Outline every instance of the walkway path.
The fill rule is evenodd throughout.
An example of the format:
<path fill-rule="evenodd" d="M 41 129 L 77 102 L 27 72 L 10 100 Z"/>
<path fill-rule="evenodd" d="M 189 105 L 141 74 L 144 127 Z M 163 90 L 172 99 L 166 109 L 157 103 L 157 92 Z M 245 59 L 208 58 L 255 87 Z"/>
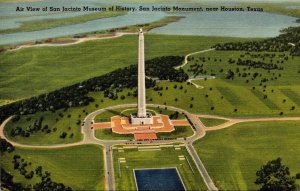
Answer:
<path fill-rule="evenodd" d="M 188 65 L 188 57 L 192 55 L 196 55 L 195 54 L 207 52 L 215 50 L 215 48 L 210 48 L 212 49 L 208 49 L 194 52 L 190 53 L 185 56 L 183 64 L 179 66 L 175 67 L 175 69 L 178 69 L 184 67 L 187 63 Z M 191 78 L 187 80 L 189 82 L 194 85 L 197 89 L 203 89 L 204 87 L 205 86 L 201 86 L 193 82 L 193 80 L 199 80 L 207 78 L 208 79 L 215 79 L 215 76 L 209 76 L 207 77 Z"/>
<path fill-rule="evenodd" d="M 215 48 L 210 48 L 212 49 L 208 49 L 195 52 L 190 53 L 186 55 L 184 61 L 182 65 L 175 67 L 175 69 L 178 69 L 184 67 L 188 62 L 188 57 L 195 54 L 207 52 L 215 50 Z"/>
<path fill-rule="evenodd" d="M 205 87 L 200 85 L 199 85 L 193 82 L 195 80 L 199 80 L 210 79 L 214 79 L 217 77 L 213 76 L 209 76 L 205 77 L 201 77 L 191 78 L 186 81 L 189 82 L 194 85 L 197 89 L 202 89 Z"/>

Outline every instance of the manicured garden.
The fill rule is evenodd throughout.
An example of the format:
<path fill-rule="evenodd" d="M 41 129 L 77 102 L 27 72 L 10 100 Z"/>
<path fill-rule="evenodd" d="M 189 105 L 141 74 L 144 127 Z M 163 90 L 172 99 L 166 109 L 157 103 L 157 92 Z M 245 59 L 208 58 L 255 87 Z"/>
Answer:
<path fill-rule="evenodd" d="M 157 146 L 145 147 L 141 146 L 134 148 L 127 148 L 123 147 L 125 148 L 119 147 L 113 150 L 115 175 L 116 186 L 116 190 L 134 190 L 136 189 L 133 171 L 133 169 L 152 168 L 169 168 L 173 167 L 177 168 L 185 186 L 187 190 L 207 190 L 206 186 L 192 159 L 189 155 L 185 147 L 178 146 L 174 147 L 173 146 L 169 147 Z M 185 158 L 185 160 L 180 160 L 180 158 Z M 190 161 L 190 165 L 188 164 Z"/>

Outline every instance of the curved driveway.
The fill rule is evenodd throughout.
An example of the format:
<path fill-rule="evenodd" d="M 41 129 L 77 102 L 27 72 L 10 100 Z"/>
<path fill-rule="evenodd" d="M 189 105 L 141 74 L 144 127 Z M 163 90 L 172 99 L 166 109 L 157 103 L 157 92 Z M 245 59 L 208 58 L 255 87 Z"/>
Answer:
<path fill-rule="evenodd" d="M 212 49 L 208 49 L 194 52 L 190 53 L 185 56 L 184 63 L 181 65 L 174 68 L 177 69 L 181 68 L 187 64 L 188 62 L 188 60 L 187 60 L 189 56 L 200 53 L 202 53 L 210 51 L 215 50 L 215 48 L 210 48 Z"/>

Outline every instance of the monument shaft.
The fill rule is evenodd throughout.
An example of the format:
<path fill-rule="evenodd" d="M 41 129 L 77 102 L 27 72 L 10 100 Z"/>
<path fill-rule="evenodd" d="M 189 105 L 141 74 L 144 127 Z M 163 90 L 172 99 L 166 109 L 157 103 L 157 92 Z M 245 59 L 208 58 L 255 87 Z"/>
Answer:
<path fill-rule="evenodd" d="M 145 68 L 144 49 L 144 35 L 142 30 L 141 29 L 139 33 L 139 37 L 138 62 L 138 111 L 137 116 L 140 117 L 146 117 L 146 101 L 145 82 Z"/>

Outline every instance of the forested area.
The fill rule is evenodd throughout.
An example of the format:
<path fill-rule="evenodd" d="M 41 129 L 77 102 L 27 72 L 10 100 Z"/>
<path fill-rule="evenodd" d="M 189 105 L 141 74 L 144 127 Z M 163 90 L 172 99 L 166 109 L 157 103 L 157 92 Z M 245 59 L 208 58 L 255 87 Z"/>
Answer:
<path fill-rule="evenodd" d="M 280 52 L 289 51 L 292 56 L 300 56 L 300 27 L 289 27 L 282 30 L 280 35 L 276 37 L 263 40 L 252 41 L 246 42 L 239 42 L 231 43 L 217 44 L 212 47 L 217 49 L 218 50 L 227 51 L 233 50 L 242 51 L 257 52 L 261 51 Z"/>

